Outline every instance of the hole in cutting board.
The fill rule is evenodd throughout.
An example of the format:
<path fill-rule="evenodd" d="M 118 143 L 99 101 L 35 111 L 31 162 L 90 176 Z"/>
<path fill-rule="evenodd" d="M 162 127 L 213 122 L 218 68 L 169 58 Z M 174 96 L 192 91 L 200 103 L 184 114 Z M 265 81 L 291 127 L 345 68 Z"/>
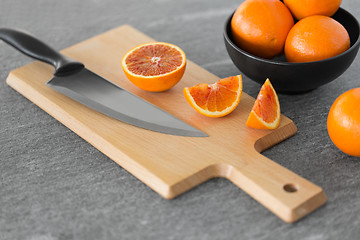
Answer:
<path fill-rule="evenodd" d="M 293 193 L 298 191 L 298 187 L 294 184 L 290 184 L 292 183 L 288 184 L 287 184 L 283 186 L 283 188 L 286 192 Z"/>

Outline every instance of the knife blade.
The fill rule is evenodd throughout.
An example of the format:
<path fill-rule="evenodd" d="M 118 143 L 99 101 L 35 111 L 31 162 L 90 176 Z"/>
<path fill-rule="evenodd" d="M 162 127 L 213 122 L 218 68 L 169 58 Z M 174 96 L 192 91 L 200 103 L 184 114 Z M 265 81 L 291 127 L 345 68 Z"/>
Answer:
<path fill-rule="evenodd" d="M 83 64 L 77 61 L 71 59 L 54 50 L 46 44 L 25 31 L 6 28 L 0 28 L 0 39 L 9 44 L 26 55 L 52 65 L 55 69 L 53 78 L 49 81 L 46 84 L 58 92 L 69 97 L 82 104 L 106 115 L 126 123 L 142 128 L 154 131 L 173 135 L 193 137 L 207 137 L 208 135 L 163 110 L 139 97 L 131 93 L 85 68 Z"/>

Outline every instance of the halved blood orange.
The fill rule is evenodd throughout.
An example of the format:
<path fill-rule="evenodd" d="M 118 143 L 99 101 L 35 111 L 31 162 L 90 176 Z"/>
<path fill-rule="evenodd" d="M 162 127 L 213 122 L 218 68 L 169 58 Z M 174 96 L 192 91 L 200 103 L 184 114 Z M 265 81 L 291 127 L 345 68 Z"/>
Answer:
<path fill-rule="evenodd" d="M 274 129 L 278 127 L 280 123 L 281 114 L 280 113 L 280 106 L 279 102 L 278 97 L 275 90 L 271 84 L 269 79 L 267 79 L 261 88 L 256 100 L 251 111 L 247 121 L 246 125 L 253 128 L 262 129 Z"/>
<path fill-rule="evenodd" d="M 167 90 L 175 85 L 182 77 L 184 73 L 186 65 L 186 55 L 180 48 L 172 44 L 161 42 L 153 42 L 140 45 L 132 49 L 127 53 L 125 55 L 122 60 L 122 67 L 127 77 L 133 84 L 142 89 L 153 92 L 159 92 Z"/>
<path fill-rule="evenodd" d="M 242 79 L 241 75 L 237 75 L 219 80 L 219 81 L 213 84 L 208 84 L 204 83 L 196 85 L 192 87 L 184 88 L 184 94 L 185 98 L 190 105 L 199 113 L 209 117 L 221 117 L 226 115 L 232 112 L 237 106 L 239 104 L 242 92 Z"/>

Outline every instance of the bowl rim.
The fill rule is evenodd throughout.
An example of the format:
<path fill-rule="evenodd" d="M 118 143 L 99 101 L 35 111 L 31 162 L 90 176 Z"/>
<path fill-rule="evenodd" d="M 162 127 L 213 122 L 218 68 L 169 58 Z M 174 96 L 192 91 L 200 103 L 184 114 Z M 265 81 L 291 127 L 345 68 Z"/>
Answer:
<path fill-rule="evenodd" d="M 337 58 L 339 58 L 351 51 L 355 48 L 360 44 L 360 25 L 358 21 L 351 13 L 344 9 L 340 7 L 339 7 L 338 11 L 342 11 L 353 19 L 358 28 L 359 32 L 358 38 L 352 46 L 344 52 L 333 57 L 317 61 L 307 62 L 291 62 L 274 60 L 270 59 L 267 59 L 259 57 L 247 52 L 239 47 L 233 42 L 228 33 L 228 29 L 232 29 L 228 25 L 231 24 L 231 20 L 235 12 L 235 11 L 229 16 L 225 22 L 224 31 L 224 37 L 229 44 L 236 50 L 244 55 L 248 57 L 265 63 L 272 64 L 288 66 L 297 66 L 306 65 L 325 62 L 332 61 Z"/>

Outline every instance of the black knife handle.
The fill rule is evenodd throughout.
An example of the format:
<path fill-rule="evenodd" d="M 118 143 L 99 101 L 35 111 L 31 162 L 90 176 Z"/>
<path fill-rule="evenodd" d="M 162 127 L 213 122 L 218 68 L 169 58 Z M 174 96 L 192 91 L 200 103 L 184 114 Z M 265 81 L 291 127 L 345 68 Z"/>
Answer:
<path fill-rule="evenodd" d="M 21 30 L 18 30 L 6 28 L 0 28 L 0 39 L 7 43 L 26 55 L 36 59 L 52 65 L 55 68 L 54 75 L 58 76 L 62 76 L 66 75 L 71 74 L 84 68 L 84 65 L 61 54 L 53 49 L 49 46 L 33 36 Z"/>

